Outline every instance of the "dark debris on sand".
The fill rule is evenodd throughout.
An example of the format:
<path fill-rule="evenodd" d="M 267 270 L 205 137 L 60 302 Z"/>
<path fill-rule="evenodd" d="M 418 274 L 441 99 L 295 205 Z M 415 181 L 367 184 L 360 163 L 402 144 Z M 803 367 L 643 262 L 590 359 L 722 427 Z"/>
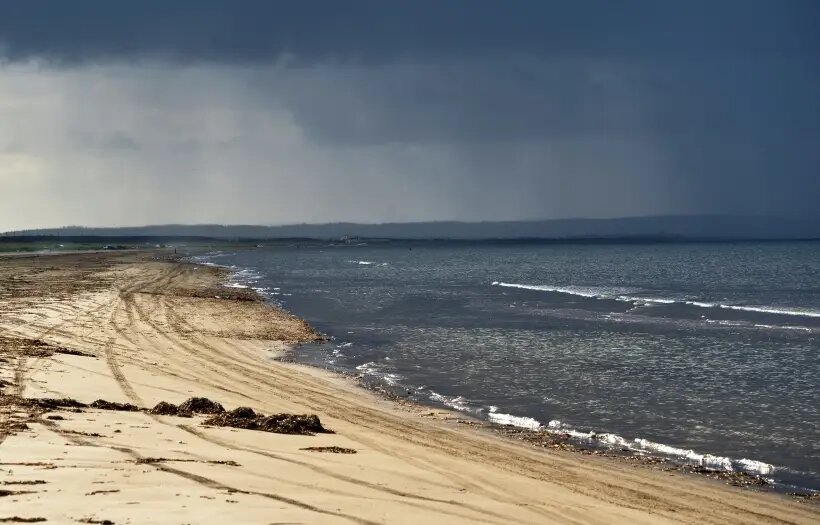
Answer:
<path fill-rule="evenodd" d="M 10 517 L 4 517 L 0 518 L 0 522 L 15 523 L 30 523 L 43 522 L 47 521 L 46 518 L 40 517 L 26 517 L 12 516 Z"/>
<path fill-rule="evenodd" d="M 820 492 L 793 492 L 788 495 L 800 501 L 807 502 L 811 502 L 820 504 Z"/>
<path fill-rule="evenodd" d="M 134 460 L 135 464 L 153 464 L 167 462 L 176 462 L 199 463 L 232 466 L 242 466 L 234 460 L 201 460 L 182 458 L 147 457 Z"/>
<path fill-rule="evenodd" d="M 58 353 L 86 357 L 97 357 L 92 354 L 82 352 L 78 350 L 70 349 L 56 345 L 37 339 L 14 337 L 0 336 L 0 353 L 9 353 L 23 355 L 29 357 L 50 357 Z"/>
<path fill-rule="evenodd" d="M 327 446 L 323 447 L 309 447 L 301 448 L 300 450 L 315 452 L 329 453 L 348 454 L 356 454 L 357 452 L 355 449 L 339 447 L 337 446 Z"/>
<path fill-rule="evenodd" d="M 35 493 L 32 491 L 22 491 L 10 490 L 0 489 L 0 497 L 5 497 L 19 495 Z"/>
<path fill-rule="evenodd" d="M 666 470 L 672 470 L 697 474 L 710 478 L 724 481 L 729 485 L 741 487 L 760 486 L 770 485 L 768 481 L 762 477 L 749 474 L 745 472 L 733 472 L 711 469 L 698 465 L 683 465 L 673 467 Z"/>
<path fill-rule="evenodd" d="M 4 395 L 0 395 L 0 406 L 6 405 L 10 405 L 47 411 L 62 409 L 72 409 L 78 411 L 84 408 L 93 408 L 106 410 L 123 411 L 139 411 L 143 409 L 129 403 L 117 403 L 99 399 L 90 404 L 84 403 L 71 398 L 23 398 L 18 396 Z M 49 419 L 59 419 L 59 417 L 49 417 Z"/>
<path fill-rule="evenodd" d="M 535 446 L 611 458 L 617 460 L 659 469 L 669 472 L 673 471 L 694 474 L 721 481 L 733 486 L 742 487 L 764 487 L 770 484 L 764 477 L 750 474 L 743 472 L 716 470 L 697 465 L 693 465 L 676 462 L 673 459 L 635 453 L 632 449 L 611 449 L 603 447 L 585 446 L 581 443 L 573 441 L 569 434 L 561 433 L 544 432 L 540 430 L 523 429 L 509 425 L 486 425 L 486 427 L 509 438 L 523 441 Z"/>
<path fill-rule="evenodd" d="M 164 401 L 161 401 L 156 405 L 149 411 L 151 414 L 158 415 L 169 415 L 176 416 L 191 417 L 192 414 L 190 412 L 184 413 L 180 413 L 178 406 Z"/>
<path fill-rule="evenodd" d="M 277 414 L 266 416 L 257 413 L 249 407 L 240 407 L 229 412 L 216 415 L 203 421 L 202 425 L 226 427 L 263 431 L 275 433 L 305 435 L 313 435 L 317 433 L 334 433 L 324 428 L 316 415 Z"/>
<path fill-rule="evenodd" d="M 147 411 L 152 414 L 188 417 L 195 413 L 206 414 L 218 414 L 226 412 L 224 407 L 219 403 L 203 397 L 194 397 L 190 398 L 178 406 L 162 401 L 150 410 L 128 403 L 113 402 L 101 399 L 88 404 L 69 398 L 24 398 L 17 396 L 4 395 L 0 394 L 0 406 L 15 406 L 46 411 L 59 410 L 57 409 L 80 411 L 86 408 L 104 410 L 134 412 Z M 62 419 L 61 416 L 48 416 L 49 419 Z"/>
<path fill-rule="evenodd" d="M 221 286 L 215 286 L 202 289 L 175 288 L 172 295 L 208 299 L 216 299 L 236 301 L 257 302 L 262 302 L 262 297 L 253 290 Z M 160 295 L 167 295 L 167 293 L 163 293 Z"/>
<path fill-rule="evenodd" d="M 226 412 L 224 407 L 219 403 L 204 397 L 192 397 L 177 406 L 170 402 L 161 401 L 148 412 L 155 415 L 167 415 L 183 417 L 191 417 L 194 413 L 205 414 L 218 414 Z"/>
<path fill-rule="evenodd" d="M 192 397 L 179 405 L 178 410 L 180 412 L 208 414 L 217 414 L 224 413 L 225 411 L 224 407 L 219 403 L 204 397 Z"/>
<path fill-rule="evenodd" d="M 100 399 L 99 399 L 88 405 L 92 408 L 107 410 L 124 411 L 128 411 L 133 412 L 142 410 L 140 408 L 132 404 L 128 403 L 124 403 L 112 402 Z"/>
<path fill-rule="evenodd" d="M 4 396 L 9 403 L 30 408 L 37 408 L 45 410 L 50 410 L 68 408 L 84 408 L 88 406 L 84 403 L 80 402 L 70 398 L 22 398 L 15 396 Z"/>

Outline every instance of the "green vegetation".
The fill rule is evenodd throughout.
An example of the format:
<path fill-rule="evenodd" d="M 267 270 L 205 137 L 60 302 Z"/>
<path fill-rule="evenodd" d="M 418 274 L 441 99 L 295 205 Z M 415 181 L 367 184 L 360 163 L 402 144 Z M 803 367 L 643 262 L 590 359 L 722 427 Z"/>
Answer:
<path fill-rule="evenodd" d="M 105 244 L 95 243 L 69 243 L 36 241 L 24 242 L 15 241 L 11 242 L 0 242 L 0 253 L 12 253 L 21 252 L 25 253 L 42 252 L 80 251 L 87 250 L 99 250 L 104 249 Z"/>

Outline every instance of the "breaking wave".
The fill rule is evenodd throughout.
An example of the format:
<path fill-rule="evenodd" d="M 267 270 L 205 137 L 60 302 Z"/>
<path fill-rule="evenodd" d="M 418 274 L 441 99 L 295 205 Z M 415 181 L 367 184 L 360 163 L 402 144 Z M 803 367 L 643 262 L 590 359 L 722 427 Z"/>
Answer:
<path fill-rule="evenodd" d="M 531 430 L 537 430 L 541 428 L 541 423 L 534 418 L 518 416 L 498 412 L 498 407 L 491 406 L 487 415 L 487 417 L 490 422 L 502 425 L 510 425 Z"/>
<path fill-rule="evenodd" d="M 616 434 L 578 431 L 557 420 L 552 420 L 545 426 L 538 429 L 555 434 L 567 434 L 571 437 L 580 440 L 599 443 L 608 446 L 626 449 L 635 452 L 669 457 L 690 464 L 698 465 L 706 468 L 731 472 L 739 471 L 754 475 L 770 475 L 775 471 L 776 467 L 765 462 L 743 458 L 739 459 L 700 453 L 694 451 L 651 441 L 643 438 L 635 438 L 630 440 Z"/>
<path fill-rule="evenodd" d="M 496 281 L 491 284 L 495 286 L 573 295 L 591 299 L 612 300 L 637 304 L 680 304 L 704 308 L 722 309 L 758 313 L 789 316 L 820 318 L 820 310 L 807 308 L 754 305 L 740 305 L 667 298 L 646 297 L 638 296 L 639 290 L 623 288 L 617 288 L 561 286 L 520 284 Z"/>
<path fill-rule="evenodd" d="M 774 465 L 756 460 L 743 458 L 739 459 L 703 453 L 655 442 L 642 438 L 628 439 L 613 433 L 578 430 L 557 420 L 553 420 L 544 425 L 532 417 L 521 416 L 500 412 L 498 406 L 478 407 L 462 396 L 446 396 L 430 390 L 429 399 L 458 411 L 486 417 L 489 422 L 501 425 L 509 425 L 514 427 L 557 435 L 567 435 L 573 440 L 616 449 L 626 450 L 635 453 L 669 458 L 682 463 L 696 465 L 715 470 L 730 472 L 744 472 L 751 475 L 766 476 L 770 475 L 777 469 Z"/>

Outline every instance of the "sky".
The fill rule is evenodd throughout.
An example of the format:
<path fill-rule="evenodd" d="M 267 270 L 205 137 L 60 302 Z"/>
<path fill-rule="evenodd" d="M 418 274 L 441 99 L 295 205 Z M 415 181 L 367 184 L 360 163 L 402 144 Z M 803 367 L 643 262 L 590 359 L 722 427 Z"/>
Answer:
<path fill-rule="evenodd" d="M 67 225 L 110 226 L 171 223 L 270 224 L 345 221 L 499 220 L 694 214 L 773 215 L 820 219 L 820 2 L 791 0 L 509 2 L 474 0 L 243 2 L 215 1 L 3 0 L 0 4 L 0 231 Z"/>

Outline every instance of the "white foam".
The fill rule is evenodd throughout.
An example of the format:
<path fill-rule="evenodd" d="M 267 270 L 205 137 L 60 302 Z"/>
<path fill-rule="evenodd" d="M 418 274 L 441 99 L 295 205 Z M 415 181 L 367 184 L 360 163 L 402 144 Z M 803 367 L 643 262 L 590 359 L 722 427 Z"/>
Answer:
<path fill-rule="evenodd" d="M 538 430 L 542 426 L 540 422 L 533 418 L 517 416 L 503 413 L 497 413 L 498 407 L 491 406 L 487 417 L 491 422 L 502 425 L 511 425 L 516 427 L 534 430 Z"/>
<path fill-rule="evenodd" d="M 348 260 L 347 262 L 355 264 L 364 265 L 373 265 L 377 263 L 369 261 L 364 261 Z"/>
<path fill-rule="evenodd" d="M 756 324 L 753 326 L 759 328 L 774 329 L 791 330 L 806 331 L 811 332 L 812 330 L 811 328 L 799 326 L 782 326 L 763 324 Z"/>
<path fill-rule="evenodd" d="M 404 377 L 399 374 L 391 372 L 386 372 L 385 369 L 391 369 L 385 365 L 372 361 L 360 365 L 356 367 L 356 370 L 360 371 L 362 375 L 374 376 L 392 386 L 397 385 L 402 378 Z M 333 352 L 333 356 L 342 356 L 342 349 L 352 346 L 352 343 L 347 343 L 337 347 Z"/>
<path fill-rule="evenodd" d="M 703 308 L 716 308 L 740 311 L 781 315 L 820 318 L 820 310 L 798 307 L 788 307 L 753 305 L 739 305 L 667 298 L 642 297 L 630 294 L 639 291 L 620 288 L 587 287 L 567 286 L 537 285 L 513 283 L 494 281 L 491 285 L 496 286 L 546 292 L 559 293 L 595 299 L 603 299 L 634 303 L 657 304 L 683 304 Z"/>
<path fill-rule="evenodd" d="M 535 285 L 511 283 L 500 282 L 496 281 L 491 284 L 496 286 L 529 290 L 561 293 L 589 298 L 602 298 L 617 299 L 617 297 L 609 296 L 608 292 L 628 293 L 628 290 L 622 289 L 616 289 L 608 290 L 590 287 L 562 287 L 543 285 Z"/>
<path fill-rule="evenodd" d="M 621 301 L 628 302 L 639 302 L 649 304 L 673 304 L 679 302 L 673 299 L 661 298 L 632 297 L 628 296 L 620 296 L 616 298 Z"/>
<path fill-rule="evenodd" d="M 368 362 L 357 366 L 356 369 L 366 374 L 374 374 L 379 368 L 376 362 Z"/>
<path fill-rule="evenodd" d="M 640 452 L 658 455 L 669 456 L 708 468 L 730 472 L 738 470 L 757 475 L 769 475 L 775 470 L 775 466 L 758 460 L 738 459 L 699 453 L 690 449 L 685 449 L 651 441 L 643 438 L 636 438 L 630 441 L 616 434 L 607 433 L 583 432 L 568 427 L 558 420 L 552 420 L 544 427 L 540 427 L 543 431 L 555 434 L 566 434 L 577 439 L 592 440 L 621 448 L 625 448 L 635 452 Z"/>
<path fill-rule="evenodd" d="M 385 382 L 392 386 L 397 384 L 400 379 L 402 379 L 402 376 L 398 374 L 392 373 L 387 373 L 389 374 L 384 374 L 383 379 Z"/>
<path fill-rule="evenodd" d="M 445 396 L 431 390 L 429 396 L 431 400 L 436 401 L 459 411 L 466 412 L 470 410 L 466 399 L 461 396 L 451 397 Z"/>
<path fill-rule="evenodd" d="M 765 463 L 760 461 L 747 459 L 744 458 L 737 460 L 737 463 L 741 465 L 744 471 L 749 472 L 755 472 L 764 475 L 771 474 L 775 469 L 773 465 Z"/>
<path fill-rule="evenodd" d="M 685 304 L 703 308 L 714 308 L 720 306 L 718 303 L 713 303 L 693 301 L 681 301 Z"/>
<path fill-rule="evenodd" d="M 729 305 L 720 304 L 719 307 L 727 309 L 753 312 L 774 314 L 781 315 L 800 316 L 816 318 L 820 318 L 820 311 L 800 308 L 789 308 L 765 306 L 751 306 Z"/>

